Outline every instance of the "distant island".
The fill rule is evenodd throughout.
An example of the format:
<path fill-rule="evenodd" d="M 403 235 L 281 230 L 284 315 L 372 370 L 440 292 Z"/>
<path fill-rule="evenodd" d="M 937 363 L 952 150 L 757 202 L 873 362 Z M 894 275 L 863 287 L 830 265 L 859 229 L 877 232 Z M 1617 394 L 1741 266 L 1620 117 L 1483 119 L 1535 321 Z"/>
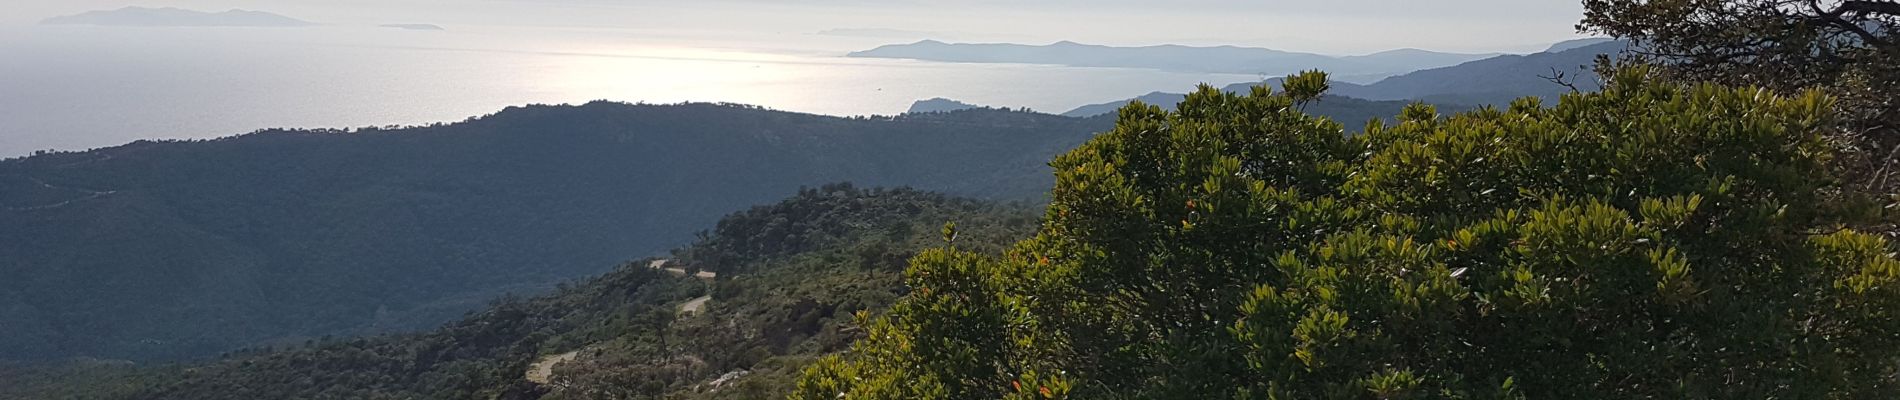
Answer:
<path fill-rule="evenodd" d="M 945 98 L 931 98 L 933 99 L 919 100 L 913 103 L 906 113 L 923 113 L 955 111 L 968 109 L 983 108 L 982 106 L 963 102 Z"/>
<path fill-rule="evenodd" d="M 446 29 L 438 25 L 430 24 L 385 24 L 379 26 L 383 28 L 389 28 L 411 30 L 438 31 L 444 31 Z"/>
<path fill-rule="evenodd" d="M 168 7 L 164 8 L 126 7 L 115 10 L 91 11 L 74 15 L 54 17 L 40 22 L 47 25 L 83 25 L 149 27 L 301 27 L 317 24 L 273 13 L 236 9 L 214 13 Z"/>
<path fill-rule="evenodd" d="M 924 40 L 915 43 L 888 45 L 869 50 L 849 53 L 848 57 L 913 59 L 935 61 L 981 63 L 1018 63 L 1094 67 L 1144 68 L 1186 72 L 1280 75 L 1315 68 L 1331 72 L 1340 78 L 1369 81 L 1411 71 L 1449 66 L 1498 55 L 1436 52 L 1416 49 L 1402 49 L 1357 56 L 1333 56 L 1259 48 L 1230 46 L 1202 47 L 1171 45 L 1132 47 L 1116 47 L 1063 41 L 1047 45 L 1033 45 L 998 43 L 949 43 L 933 40 Z"/>

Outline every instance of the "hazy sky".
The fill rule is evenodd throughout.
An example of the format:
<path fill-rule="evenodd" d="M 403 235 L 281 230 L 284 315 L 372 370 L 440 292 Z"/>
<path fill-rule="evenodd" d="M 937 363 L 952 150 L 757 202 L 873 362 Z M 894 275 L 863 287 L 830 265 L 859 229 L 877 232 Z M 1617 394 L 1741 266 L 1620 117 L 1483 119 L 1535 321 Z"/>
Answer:
<path fill-rule="evenodd" d="M 236 8 L 274 12 L 312 21 L 338 24 L 417 23 L 609 28 L 614 27 L 736 33 L 810 33 L 833 28 L 892 29 L 943 33 L 948 40 L 1044 43 L 1059 40 L 1128 45 L 1165 43 L 1246 45 L 1337 54 L 1359 53 L 1405 47 L 1453 51 L 1530 51 L 1554 41 L 1576 37 L 1572 27 L 1581 15 L 1580 0 L 1167 0 L 1011 0 L 683 0 L 661 1 L 613 0 L 113 0 L 9 0 L 0 25 L 26 25 L 51 16 L 134 5 L 152 7 L 169 6 L 214 11 Z"/>
<path fill-rule="evenodd" d="M 1580 0 L 666 0 L 0 0 L 0 158 L 40 149 L 80 149 L 121 144 L 138 138 L 203 138 L 230 135 L 262 127 L 336 127 L 453 121 L 527 103 L 576 103 L 596 99 L 657 102 L 728 101 L 833 115 L 896 114 L 918 99 L 945 97 L 987 105 L 1025 107 L 1054 112 L 1159 90 L 1182 91 L 1199 82 L 1219 85 L 1262 79 L 1266 75 L 1198 74 L 1169 71 L 1010 65 L 972 65 L 841 58 L 847 52 L 920 39 L 1041 44 L 1064 40 L 1107 45 L 1239 45 L 1338 55 L 1362 54 L 1399 48 L 1473 52 L 1534 52 L 1575 35 Z M 324 28 L 110 28 L 33 26 L 45 18 L 130 6 L 175 7 L 204 11 L 259 10 L 328 25 Z M 412 32 L 370 28 L 391 22 L 445 25 L 450 32 Z M 857 35 L 818 34 L 830 30 L 849 30 Z"/>

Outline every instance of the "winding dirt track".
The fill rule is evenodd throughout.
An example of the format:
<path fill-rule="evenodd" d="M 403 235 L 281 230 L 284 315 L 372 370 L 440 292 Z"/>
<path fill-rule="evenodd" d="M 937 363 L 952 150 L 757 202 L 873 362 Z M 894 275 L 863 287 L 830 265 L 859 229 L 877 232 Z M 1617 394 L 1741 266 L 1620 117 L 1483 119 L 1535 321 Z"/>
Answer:
<path fill-rule="evenodd" d="M 692 299 L 684 303 L 679 306 L 679 314 L 692 313 L 698 313 L 702 311 L 706 303 L 711 299 L 711 295 L 707 295 Z"/>
<path fill-rule="evenodd" d="M 531 365 L 526 373 L 525 378 L 530 381 L 540 384 L 547 384 L 551 382 L 553 367 L 557 364 L 575 359 L 579 351 L 573 351 L 545 357 Z"/>
<path fill-rule="evenodd" d="M 530 365 L 525 374 L 525 379 L 540 384 L 549 384 L 552 380 L 554 366 L 560 363 L 573 360 L 577 357 L 579 350 L 547 356 Z M 698 313 L 703 311 L 705 304 L 711 300 L 711 295 L 705 295 L 687 301 L 679 305 L 678 310 L 679 314 Z M 661 259 L 652 261 L 648 268 L 663 270 L 685 276 L 685 270 L 677 268 L 664 268 L 670 260 Z M 711 273 L 701 272 L 699 277 L 703 279 L 711 279 Z"/>

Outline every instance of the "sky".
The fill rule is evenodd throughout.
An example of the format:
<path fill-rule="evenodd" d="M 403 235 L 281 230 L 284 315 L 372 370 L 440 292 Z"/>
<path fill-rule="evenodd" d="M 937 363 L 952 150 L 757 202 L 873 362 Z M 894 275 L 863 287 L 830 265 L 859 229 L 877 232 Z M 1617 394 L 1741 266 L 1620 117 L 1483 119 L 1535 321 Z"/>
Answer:
<path fill-rule="evenodd" d="M 605 29 L 624 28 L 734 34 L 807 34 L 834 29 L 906 32 L 948 41 L 1042 43 L 1064 40 L 1111 45 L 1185 44 L 1192 45 L 1240 45 L 1344 55 L 1403 48 L 1472 52 L 1529 52 L 1557 41 L 1578 37 L 1573 27 L 1582 14 L 1580 0 L 1336 0 L 1323 1 L 1249 0 L 1014 0 L 678 0 L 666 1 L 598 0 L 9 0 L 8 12 L 0 14 L 0 25 L 29 25 L 47 17 L 128 6 L 171 7 L 216 11 L 236 8 L 272 12 L 321 23 L 344 24 L 420 23 Z"/>

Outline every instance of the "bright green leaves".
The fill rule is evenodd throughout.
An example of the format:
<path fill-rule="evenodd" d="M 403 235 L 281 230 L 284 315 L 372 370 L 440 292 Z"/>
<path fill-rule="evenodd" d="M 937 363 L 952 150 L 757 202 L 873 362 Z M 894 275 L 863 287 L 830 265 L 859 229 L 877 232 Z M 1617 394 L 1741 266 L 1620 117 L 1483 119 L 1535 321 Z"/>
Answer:
<path fill-rule="evenodd" d="M 1895 260 L 1892 246 L 1878 236 L 1847 231 L 1814 237 L 1811 241 L 1820 269 L 1836 278 L 1834 286 L 1839 289 L 1844 289 L 1857 296 L 1882 297 L 1900 293 L 1900 261 Z"/>
<path fill-rule="evenodd" d="M 947 222 L 940 228 L 941 237 L 946 246 L 954 246 L 957 235 L 957 227 L 956 223 L 952 221 L 953 222 Z"/>
<path fill-rule="evenodd" d="M 1365 381 L 1366 388 L 1375 399 L 1406 399 L 1418 397 L 1423 397 L 1417 390 L 1424 383 L 1422 378 L 1413 374 L 1410 370 L 1388 370 L 1373 375 Z"/>
<path fill-rule="evenodd" d="M 1701 206 L 1703 199 L 1700 195 L 1691 195 L 1687 196 L 1673 196 L 1661 199 L 1653 198 L 1643 199 L 1640 204 L 1639 211 L 1645 225 L 1655 228 L 1664 230 L 1680 228 L 1689 221 L 1690 216 Z"/>
<path fill-rule="evenodd" d="M 1657 275 L 1656 290 L 1662 301 L 1672 304 L 1678 304 L 1690 301 L 1696 295 L 1696 288 L 1689 275 L 1690 267 L 1686 258 L 1674 248 L 1649 250 L 1646 254 L 1649 261 Z"/>
<path fill-rule="evenodd" d="M 1326 353 L 1333 349 L 1345 347 L 1347 343 L 1356 338 L 1358 334 L 1348 328 L 1349 316 L 1341 312 L 1323 307 L 1304 313 L 1292 331 L 1296 345 L 1293 356 L 1309 369 L 1318 369 L 1326 366 Z M 1332 296 L 1331 291 L 1325 287 L 1315 290 L 1323 301 Z"/>
<path fill-rule="evenodd" d="M 1401 123 L 1428 124 L 1437 121 L 1440 116 L 1437 112 L 1436 107 L 1425 103 L 1413 103 L 1404 108 L 1398 118 Z"/>
<path fill-rule="evenodd" d="M 1816 131 L 1826 122 L 1824 98 L 1778 97 L 1758 90 L 1657 84 L 1638 71 L 1617 75 L 1603 93 L 1570 94 L 1551 108 L 1533 100 L 1446 117 L 1425 105 L 1409 107 L 1394 125 L 1372 124 L 1364 134 L 1347 136 L 1332 122 L 1300 114 L 1298 104 L 1321 99 L 1323 76 L 1292 76 L 1281 94 L 1259 87 L 1249 97 L 1203 88 L 1171 112 L 1140 104 L 1123 108 L 1117 127 L 1052 163 L 1058 179 L 1042 231 L 996 260 L 952 251 L 927 252 L 913 261 L 911 293 L 847 362 L 807 377 L 818 385 L 841 369 L 883 382 L 915 381 L 950 398 L 1795 398 L 1893 395 L 1900 349 L 1900 268 L 1889 242 L 1853 231 L 1808 238 L 1811 228 L 1839 225 L 1817 193 L 1830 182 Z"/>
<path fill-rule="evenodd" d="M 1318 100 L 1323 93 L 1330 89 L 1329 74 L 1316 70 L 1312 70 L 1290 76 L 1284 79 L 1282 86 L 1285 91 L 1286 96 L 1296 103 L 1303 103 Z"/>

